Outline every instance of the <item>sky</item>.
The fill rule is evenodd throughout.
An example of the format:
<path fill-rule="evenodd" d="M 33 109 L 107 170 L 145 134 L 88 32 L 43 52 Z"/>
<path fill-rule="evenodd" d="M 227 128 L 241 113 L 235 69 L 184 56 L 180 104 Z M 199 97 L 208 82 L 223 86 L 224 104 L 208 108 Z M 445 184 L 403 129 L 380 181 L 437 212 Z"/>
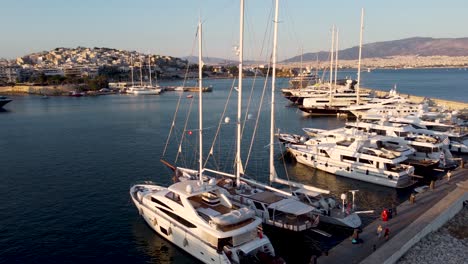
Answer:
<path fill-rule="evenodd" d="M 65 0 L 0 0 L 1 17 L 0 58 L 14 58 L 34 52 L 49 50 L 59 47 L 105 47 L 180 57 L 197 54 L 195 35 L 199 16 L 203 22 L 203 56 L 236 59 L 235 47 L 239 45 L 239 0 Z M 447 38 L 468 37 L 466 26 L 468 22 L 468 0 L 447 0 L 443 1 L 429 0 L 397 0 L 389 1 L 367 0 L 337 0 L 333 1 L 295 0 L 280 0 L 278 32 L 278 56 L 280 61 L 307 52 L 315 52 L 330 49 L 332 24 L 339 29 L 339 49 L 347 48 L 359 45 L 359 33 L 361 8 L 365 8 L 363 42 L 368 43 L 420 36 L 421 37 Z M 271 47 L 274 7 L 274 0 L 245 0 L 244 58 L 251 60 L 266 60 Z"/>

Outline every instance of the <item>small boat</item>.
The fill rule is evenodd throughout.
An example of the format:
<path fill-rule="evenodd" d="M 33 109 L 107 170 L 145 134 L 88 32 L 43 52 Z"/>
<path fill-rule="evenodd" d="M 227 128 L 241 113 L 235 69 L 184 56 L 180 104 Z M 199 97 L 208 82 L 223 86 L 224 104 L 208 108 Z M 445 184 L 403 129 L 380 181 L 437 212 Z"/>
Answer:
<path fill-rule="evenodd" d="M 190 99 L 193 98 L 193 95 L 187 95 L 186 97 Z"/>
<path fill-rule="evenodd" d="M 81 97 L 85 95 L 85 92 L 81 92 L 73 91 L 69 94 L 69 96 L 76 97 Z"/>
<path fill-rule="evenodd" d="M 10 99 L 4 96 L 0 96 L 0 108 L 1 108 L 8 103 L 12 101 L 12 99 Z"/>

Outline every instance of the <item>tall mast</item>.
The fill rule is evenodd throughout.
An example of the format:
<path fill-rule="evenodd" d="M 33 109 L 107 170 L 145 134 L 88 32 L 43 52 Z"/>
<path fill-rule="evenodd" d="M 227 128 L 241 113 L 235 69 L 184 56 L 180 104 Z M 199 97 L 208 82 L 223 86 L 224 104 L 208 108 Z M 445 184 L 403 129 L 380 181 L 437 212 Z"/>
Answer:
<path fill-rule="evenodd" d="M 361 64 L 362 48 L 363 30 L 364 9 L 365 8 L 362 8 L 361 13 L 361 17 L 360 36 L 359 53 L 358 64 L 357 83 L 357 97 L 356 104 L 360 104 L 360 80 Z"/>
<path fill-rule="evenodd" d="M 130 62 L 131 60 L 130 64 L 131 62 L 131 74 L 132 88 L 134 85 L 134 76 L 133 74 L 134 70 L 133 59 L 133 55 L 131 55 Z"/>
<path fill-rule="evenodd" d="M 239 38 L 239 81 L 237 97 L 237 140 L 236 163 L 236 185 L 239 186 L 240 184 L 240 175 L 242 167 L 241 154 L 241 121 L 242 115 L 241 111 L 242 105 L 242 64 L 244 60 L 244 56 L 243 52 L 244 46 L 244 0 L 240 0 L 240 15 Z"/>
<path fill-rule="evenodd" d="M 203 136 L 202 126 L 203 124 L 202 116 L 203 118 L 202 109 L 202 70 L 203 66 L 202 55 L 202 26 L 201 21 L 199 21 L 198 26 L 198 40 L 199 56 L 198 60 L 199 74 L 199 78 L 198 82 L 199 84 L 199 178 L 200 184 L 203 184 L 202 170 L 203 164 L 203 152 L 202 154 L 203 146 L 203 140 L 202 142 Z"/>
<path fill-rule="evenodd" d="M 274 165 L 274 134 L 275 122 L 274 118 L 275 104 L 275 96 L 276 74 L 277 52 L 277 42 L 278 20 L 278 15 L 279 9 L 278 11 L 279 0 L 275 0 L 275 7 L 274 30 L 273 46 L 272 63 L 272 82 L 271 105 L 271 115 L 270 138 L 270 153 L 269 162 L 270 170 L 269 174 L 270 182 L 274 182 L 276 175 Z M 301 70 L 302 68 L 302 54 L 301 56 Z M 302 87 L 302 77 L 301 79 L 301 89 Z M 302 71 L 301 74 L 302 76 Z"/>
<path fill-rule="evenodd" d="M 330 88 L 329 95 L 330 98 L 329 101 L 331 104 L 332 93 L 332 89 L 333 71 L 333 67 L 334 51 L 333 53 L 334 47 L 334 41 L 335 29 L 335 25 L 333 25 L 332 30 L 332 39 L 330 53 L 330 69 L 329 86 L 329 90 Z"/>
<path fill-rule="evenodd" d="M 140 55 L 140 85 L 143 86 L 142 75 L 143 61 Z"/>
<path fill-rule="evenodd" d="M 336 88 L 337 82 L 337 73 L 338 61 L 338 57 L 339 41 L 339 30 L 337 27 L 336 31 L 336 35 L 335 52 L 335 75 L 334 82 Z"/>
<path fill-rule="evenodd" d="M 303 88 L 303 47 L 301 47 L 301 51 L 300 68 L 300 84 L 299 88 Z M 274 21 L 275 25 L 275 27 L 277 22 L 276 20 Z M 273 50 L 273 54 L 274 53 L 277 51 Z M 276 10 L 275 12 L 275 17 L 276 15 Z"/>
<path fill-rule="evenodd" d="M 148 62 L 149 78 L 150 85 L 152 88 L 152 83 L 151 68 L 151 53 L 149 56 Z"/>

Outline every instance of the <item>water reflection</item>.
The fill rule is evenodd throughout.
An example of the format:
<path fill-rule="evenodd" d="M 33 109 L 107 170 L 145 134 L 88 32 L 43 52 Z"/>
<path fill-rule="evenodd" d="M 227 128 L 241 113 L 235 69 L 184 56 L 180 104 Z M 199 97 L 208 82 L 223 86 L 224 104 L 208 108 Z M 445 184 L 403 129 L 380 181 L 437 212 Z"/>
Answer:
<path fill-rule="evenodd" d="M 136 219 L 133 224 L 132 228 L 137 250 L 142 252 L 146 256 L 150 257 L 149 263 L 166 264 L 171 264 L 175 263 L 180 264 L 184 264 L 201 263 L 199 261 L 175 246 L 168 241 L 164 239 L 160 236 L 145 223 L 143 219 Z"/>

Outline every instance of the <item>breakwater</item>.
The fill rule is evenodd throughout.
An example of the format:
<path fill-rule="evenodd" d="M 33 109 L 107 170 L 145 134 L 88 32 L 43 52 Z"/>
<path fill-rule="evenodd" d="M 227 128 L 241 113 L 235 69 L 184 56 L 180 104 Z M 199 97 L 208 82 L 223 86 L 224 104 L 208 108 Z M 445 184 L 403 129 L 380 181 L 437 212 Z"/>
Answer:
<path fill-rule="evenodd" d="M 11 86 L 0 87 L 0 93 L 7 94 L 27 94 L 48 95 L 68 95 L 72 91 L 83 88 L 83 85 L 57 85 L 43 86 L 21 85 L 17 85 Z"/>

